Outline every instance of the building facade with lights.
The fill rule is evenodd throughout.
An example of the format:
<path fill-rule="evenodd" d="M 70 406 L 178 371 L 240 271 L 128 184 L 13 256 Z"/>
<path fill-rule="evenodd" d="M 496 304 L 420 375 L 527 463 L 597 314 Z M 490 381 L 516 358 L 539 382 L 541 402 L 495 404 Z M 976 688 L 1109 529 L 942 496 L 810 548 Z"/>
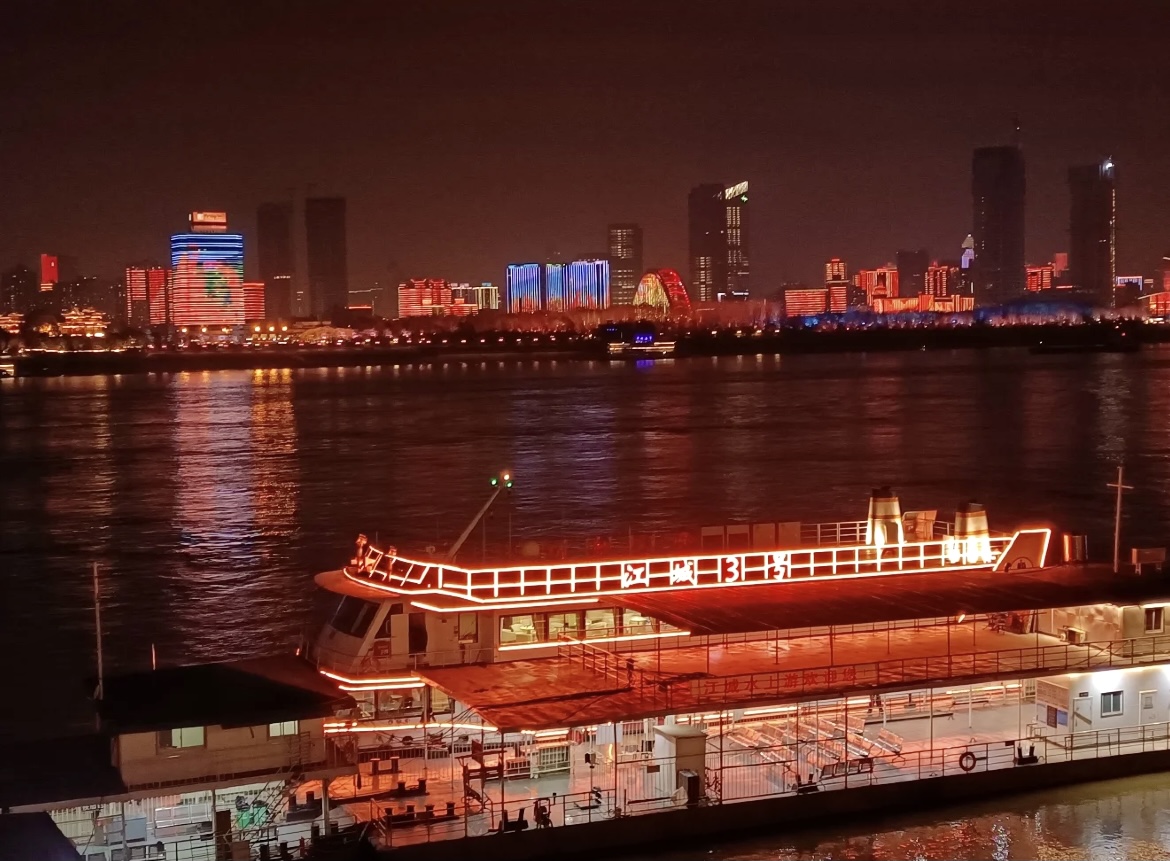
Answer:
<path fill-rule="evenodd" d="M 612 305 L 631 305 L 643 271 L 643 231 L 639 225 L 630 223 L 609 224 L 607 232 L 608 258 L 610 270 Z"/>
<path fill-rule="evenodd" d="M 479 307 L 468 302 L 465 296 L 455 296 L 453 286 L 444 279 L 412 279 L 399 285 L 398 290 L 398 317 L 403 318 L 442 316 L 467 316 L 477 312 Z"/>
<path fill-rule="evenodd" d="M 1100 308 L 1113 307 L 1114 289 L 1116 274 L 1116 208 L 1115 165 L 1110 158 L 1098 164 L 1071 167 L 1068 175 L 1070 194 L 1070 218 L 1069 275 L 1072 285 L 1091 295 Z"/>
<path fill-rule="evenodd" d="M 128 266 L 125 273 L 126 317 L 131 326 L 142 328 L 150 326 L 166 326 L 172 323 L 172 300 L 169 273 L 164 267 L 154 266 Z"/>
<path fill-rule="evenodd" d="M 171 235 L 171 323 L 179 328 L 226 327 L 244 326 L 245 312 L 243 287 L 244 241 L 242 234 L 228 233 L 226 214 L 196 212 L 191 215 L 191 232 Z"/>
<path fill-rule="evenodd" d="M 749 298 L 750 290 L 750 237 L 749 183 L 745 181 L 731 186 L 720 184 L 703 184 L 692 189 L 688 198 L 688 226 L 690 286 L 699 303 Z"/>
<path fill-rule="evenodd" d="M 1022 296 L 1025 291 L 1025 212 L 1026 178 L 1023 152 L 1017 145 L 979 148 L 974 151 L 972 165 L 974 290 L 977 305 L 999 305 Z"/>

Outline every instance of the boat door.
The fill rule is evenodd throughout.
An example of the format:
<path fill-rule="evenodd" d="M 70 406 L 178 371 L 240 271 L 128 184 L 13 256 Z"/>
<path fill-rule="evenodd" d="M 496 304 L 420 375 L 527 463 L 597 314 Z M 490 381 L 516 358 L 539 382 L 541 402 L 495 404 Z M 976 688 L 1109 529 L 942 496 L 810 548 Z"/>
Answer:
<path fill-rule="evenodd" d="M 1077 696 L 1073 701 L 1072 725 L 1070 727 L 1070 732 L 1081 732 L 1093 729 L 1093 721 L 1092 696 Z"/>
<path fill-rule="evenodd" d="M 1140 711 L 1139 712 L 1139 725 L 1144 725 L 1156 722 L 1157 719 L 1154 713 L 1155 705 L 1155 691 L 1150 690 L 1139 692 Z"/>

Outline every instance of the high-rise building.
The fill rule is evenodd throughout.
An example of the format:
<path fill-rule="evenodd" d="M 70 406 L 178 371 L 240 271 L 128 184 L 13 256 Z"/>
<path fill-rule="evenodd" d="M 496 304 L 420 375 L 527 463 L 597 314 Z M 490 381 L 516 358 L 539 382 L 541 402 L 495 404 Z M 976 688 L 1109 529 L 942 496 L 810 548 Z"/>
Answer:
<path fill-rule="evenodd" d="M 1115 166 L 1110 158 L 1098 164 L 1072 167 L 1069 171 L 1070 211 L 1069 277 L 1074 286 L 1091 295 L 1101 307 L 1112 307 L 1116 270 L 1116 215 Z"/>
<path fill-rule="evenodd" d="M 478 309 L 463 297 L 454 298 L 452 285 L 444 279 L 412 279 L 399 285 L 398 290 L 399 318 L 448 315 L 470 315 Z"/>
<path fill-rule="evenodd" d="M 505 311 L 510 314 L 540 311 L 545 307 L 545 300 L 543 280 L 544 266 L 539 263 L 522 263 L 507 265 L 505 287 Z"/>
<path fill-rule="evenodd" d="M 242 326 L 245 321 L 243 287 L 244 241 L 241 234 L 227 233 L 226 216 L 221 213 L 192 213 L 190 232 L 171 235 L 171 321 L 175 326 L 183 328 Z"/>
<path fill-rule="evenodd" d="M 835 282 L 848 282 L 848 274 L 846 262 L 838 258 L 834 258 L 825 263 L 825 284 L 829 284 Z"/>
<path fill-rule="evenodd" d="M 60 280 L 59 275 L 58 256 L 50 254 L 40 254 L 40 278 L 39 287 L 42 292 L 46 292 L 51 291 Z"/>
<path fill-rule="evenodd" d="M 39 285 L 37 274 L 27 267 L 22 265 L 5 271 L 0 278 L 0 313 L 28 313 L 36 302 Z"/>
<path fill-rule="evenodd" d="M 1054 277 L 1059 278 L 1065 275 L 1069 267 L 1069 256 L 1067 252 L 1058 252 L 1053 254 L 1052 262 L 1054 269 Z"/>
<path fill-rule="evenodd" d="M 480 311 L 487 310 L 499 310 L 499 288 L 489 282 L 484 282 L 478 285 L 462 284 L 452 286 L 452 301 L 462 301 Z"/>
<path fill-rule="evenodd" d="M 973 155 L 972 168 L 974 262 L 974 287 L 976 302 L 980 305 L 997 305 L 1023 295 L 1025 291 L 1025 224 L 1024 220 L 1026 184 L 1023 152 L 1016 146 L 996 146 L 976 149 Z"/>
<path fill-rule="evenodd" d="M 348 280 L 346 222 L 346 199 L 336 198 L 308 198 L 305 202 L 305 213 L 308 290 L 314 314 L 322 319 L 344 312 L 348 305 Z"/>
<path fill-rule="evenodd" d="M 612 301 L 614 305 L 628 305 L 632 303 L 643 269 L 643 232 L 640 225 L 629 223 L 623 224 L 609 224 L 608 229 L 608 260 L 610 268 L 610 274 Z"/>
<path fill-rule="evenodd" d="M 294 306 L 295 284 L 295 255 L 293 237 L 293 205 L 290 201 L 260 204 L 257 211 L 257 260 L 260 279 L 264 284 L 264 313 L 260 316 L 274 320 L 286 320 L 296 316 Z"/>
<path fill-rule="evenodd" d="M 943 262 L 935 261 L 927 269 L 925 279 L 925 291 L 926 295 L 939 298 L 961 293 L 960 281 L 961 277 L 961 269 L 959 264 L 951 262 Z"/>
<path fill-rule="evenodd" d="M 125 273 L 126 316 L 131 326 L 142 328 L 168 325 L 172 318 L 170 287 L 167 270 L 162 266 L 144 265 L 128 266 Z"/>
<path fill-rule="evenodd" d="M 565 310 L 596 310 L 610 307 L 611 287 L 611 271 L 609 261 L 604 258 L 571 261 L 567 266 L 565 277 Z"/>
<path fill-rule="evenodd" d="M 858 270 L 853 277 L 852 282 L 857 289 L 864 294 L 866 306 L 871 306 L 875 298 L 896 298 L 899 294 L 899 283 L 898 270 L 894 264 L 890 263 L 885 266 L 870 270 Z"/>
<path fill-rule="evenodd" d="M 692 189 L 688 197 L 689 253 L 691 289 L 697 294 L 699 303 L 748 297 L 750 267 L 749 234 L 748 181 L 727 187 L 721 184 L 703 184 Z"/>
<path fill-rule="evenodd" d="M 787 317 L 797 317 L 810 316 L 826 313 L 830 308 L 830 291 L 825 288 L 810 288 L 798 286 L 783 290 L 784 306 L 784 312 Z"/>
<path fill-rule="evenodd" d="M 1052 263 L 1041 265 L 1026 265 L 1026 288 L 1028 292 L 1041 292 L 1053 288 L 1055 277 L 1055 267 Z"/>
<path fill-rule="evenodd" d="M 896 260 L 898 279 L 897 295 L 909 297 L 917 296 L 926 293 L 926 274 L 930 264 L 929 254 L 924 250 L 916 251 L 897 251 Z"/>
<path fill-rule="evenodd" d="M 1116 276 L 1113 299 L 1113 308 L 1126 308 L 1138 305 L 1144 292 L 1152 292 L 1146 290 L 1144 277 L 1140 275 L 1133 275 L 1129 276 Z"/>
<path fill-rule="evenodd" d="M 266 284 L 262 282 L 244 282 L 242 286 L 244 309 L 244 316 L 246 321 L 264 320 L 268 318 L 266 314 Z"/>

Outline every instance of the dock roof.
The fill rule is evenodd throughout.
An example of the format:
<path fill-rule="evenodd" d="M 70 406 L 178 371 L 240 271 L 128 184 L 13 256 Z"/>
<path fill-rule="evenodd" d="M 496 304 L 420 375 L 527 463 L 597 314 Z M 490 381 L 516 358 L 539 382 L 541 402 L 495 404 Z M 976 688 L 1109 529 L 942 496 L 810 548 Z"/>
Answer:
<path fill-rule="evenodd" d="M 144 732 L 191 726 L 251 726 L 292 720 L 334 716 L 336 709 L 353 706 L 352 698 L 340 692 L 333 683 L 323 677 L 307 662 L 291 654 L 220 663 L 170 667 L 107 678 L 104 683 L 104 695 L 98 706 L 104 729 L 112 733 Z"/>

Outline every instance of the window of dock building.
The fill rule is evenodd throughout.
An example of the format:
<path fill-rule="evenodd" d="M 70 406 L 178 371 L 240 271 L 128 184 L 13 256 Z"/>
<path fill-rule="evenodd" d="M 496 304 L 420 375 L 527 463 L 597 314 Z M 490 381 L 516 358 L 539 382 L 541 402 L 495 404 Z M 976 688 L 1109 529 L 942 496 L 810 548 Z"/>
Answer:
<path fill-rule="evenodd" d="M 289 736 L 294 736 L 299 734 L 299 721 L 294 720 L 268 724 L 268 733 L 270 738 Z"/>
<path fill-rule="evenodd" d="M 1164 608 L 1160 607 L 1151 607 L 1145 609 L 1145 633 L 1162 633 L 1164 629 Z"/>
<path fill-rule="evenodd" d="M 523 615 L 509 615 L 501 616 L 500 625 L 500 641 L 501 645 L 517 643 L 529 643 L 537 641 L 535 618 L 531 613 Z"/>
<path fill-rule="evenodd" d="M 585 611 L 585 630 L 586 638 L 597 638 L 611 636 L 615 634 L 615 612 L 613 607 L 603 609 L 593 609 Z"/>
<path fill-rule="evenodd" d="M 163 749 L 174 749 L 200 747 L 205 745 L 205 734 L 204 727 L 188 727 L 161 731 L 158 734 L 158 746 Z"/>
<path fill-rule="evenodd" d="M 1106 692 L 1101 694 L 1101 717 L 1117 716 L 1123 713 L 1123 691 L 1115 691 L 1113 692 Z"/>

